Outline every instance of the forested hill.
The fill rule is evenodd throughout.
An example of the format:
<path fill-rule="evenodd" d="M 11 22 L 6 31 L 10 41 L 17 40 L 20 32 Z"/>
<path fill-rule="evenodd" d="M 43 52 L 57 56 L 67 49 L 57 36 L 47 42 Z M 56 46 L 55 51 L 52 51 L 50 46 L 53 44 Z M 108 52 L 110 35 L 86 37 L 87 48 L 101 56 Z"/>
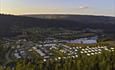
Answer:
<path fill-rule="evenodd" d="M 41 18 L 52 19 L 60 19 L 73 20 L 74 21 L 86 23 L 86 22 L 89 23 L 106 23 L 109 24 L 107 23 L 111 24 L 109 23 L 113 24 L 114 23 L 115 25 L 115 17 L 107 16 L 101 16 L 87 15 L 76 15 L 72 14 L 74 15 L 68 14 L 32 14 L 34 15 L 31 14 L 29 15 L 23 15 L 25 16 L 37 18 Z"/>
<path fill-rule="evenodd" d="M 8 33 L 7 34 L 14 31 L 15 29 L 15 31 L 20 29 L 32 27 L 38 27 L 51 28 L 49 27 L 58 28 L 62 28 L 77 29 L 81 29 L 90 28 L 97 29 L 110 30 L 114 31 L 115 30 L 114 26 L 115 28 L 115 17 L 107 17 L 91 16 L 81 16 L 82 18 L 81 20 L 80 15 L 78 19 L 77 15 L 75 16 L 63 16 L 63 19 L 57 18 L 53 19 L 43 18 L 38 18 L 32 17 L 22 16 L 6 15 L 0 14 L 0 34 L 4 34 Z M 57 16 L 56 14 L 55 16 Z"/>

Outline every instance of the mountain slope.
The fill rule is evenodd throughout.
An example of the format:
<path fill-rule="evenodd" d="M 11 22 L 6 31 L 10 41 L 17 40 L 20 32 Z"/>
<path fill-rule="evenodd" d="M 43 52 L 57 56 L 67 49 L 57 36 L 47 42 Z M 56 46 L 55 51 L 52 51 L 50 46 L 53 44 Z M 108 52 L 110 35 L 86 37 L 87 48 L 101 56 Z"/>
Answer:
<path fill-rule="evenodd" d="M 74 15 L 76 16 L 72 15 L 73 16 L 69 15 L 64 15 L 63 18 L 57 17 L 57 15 L 52 15 L 56 17 L 55 19 L 49 18 L 51 19 L 47 18 L 38 18 L 32 17 L 22 16 L 6 15 L 0 14 L 0 34 L 5 35 L 7 35 L 13 32 L 13 31 L 17 31 L 21 29 L 35 27 L 49 28 L 53 27 L 51 28 L 59 28 L 74 29 L 84 29 L 88 28 L 97 29 L 107 30 L 110 31 L 115 32 L 115 28 L 114 30 L 115 24 L 115 17 L 104 17 L 100 16 L 102 17 L 96 16 L 80 16 Z"/>
<path fill-rule="evenodd" d="M 86 15 L 75 15 L 61 14 L 32 14 L 34 15 L 30 14 L 31 15 L 23 15 L 29 17 L 40 18 L 53 19 L 63 19 L 75 21 L 80 22 L 86 22 L 89 23 L 87 22 L 92 23 L 104 23 L 115 24 L 115 17 L 105 16 L 100 16 Z"/>

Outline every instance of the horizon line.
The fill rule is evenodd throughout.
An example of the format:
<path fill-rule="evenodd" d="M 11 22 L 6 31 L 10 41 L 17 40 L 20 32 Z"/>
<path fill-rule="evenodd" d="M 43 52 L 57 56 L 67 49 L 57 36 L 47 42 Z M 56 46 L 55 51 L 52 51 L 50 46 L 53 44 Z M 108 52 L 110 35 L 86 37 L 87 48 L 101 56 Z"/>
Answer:
<path fill-rule="evenodd" d="M 31 15 L 80 15 L 93 16 L 103 16 L 107 17 L 105 16 L 110 17 L 115 17 L 115 15 L 108 15 L 96 14 L 85 14 L 73 13 L 30 13 L 18 14 L 5 13 L 0 13 L 1 14 L 14 15 L 18 16 Z"/>

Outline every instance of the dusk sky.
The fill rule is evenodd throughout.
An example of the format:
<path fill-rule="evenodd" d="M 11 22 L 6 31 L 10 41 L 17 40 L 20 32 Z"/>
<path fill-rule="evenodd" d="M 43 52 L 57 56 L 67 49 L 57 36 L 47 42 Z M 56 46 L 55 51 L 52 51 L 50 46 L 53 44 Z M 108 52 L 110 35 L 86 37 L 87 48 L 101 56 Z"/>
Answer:
<path fill-rule="evenodd" d="M 115 11 L 115 0 L 0 0 L 0 13 L 20 15 L 25 14 L 78 14 L 93 15 L 98 15 L 111 16 L 115 16 L 114 9 Z"/>

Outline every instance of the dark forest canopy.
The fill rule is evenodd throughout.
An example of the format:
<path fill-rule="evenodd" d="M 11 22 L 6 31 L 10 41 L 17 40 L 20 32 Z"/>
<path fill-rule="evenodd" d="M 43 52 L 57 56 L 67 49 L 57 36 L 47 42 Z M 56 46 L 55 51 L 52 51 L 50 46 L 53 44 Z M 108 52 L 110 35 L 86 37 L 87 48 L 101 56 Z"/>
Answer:
<path fill-rule="evenodd" d="M 29 17 L 26 15 L 22 16 L 8 15 L 0 14 L 0 34 L 7 34 L 13 31 L 14 30 L 22 29 L 27 28 L 35 27 L 48 28 L 59 28 L 74 29 L 83 29 L 87 28 L 96 29 L 100 29 L 110 31 L 115 32 L 114 29 L 115 31 L 114 26 L 115 28 L 115 17 L 99 16 L 95 16 L 81 15 L 50 15 L 53 18 L 55 16 L 56 18 L 54 19 L 42 18 L 38 17 L 39 18 L 33 17 L 36 15 L 32 16 L 29 16 Z M 63 18 L 58 17 L 60 16 L 63 16 Z M 42 16 L 46 16 L 44 15 L 39 15 Z M 45 15 L 48 16 L 49 16 L 49 15 Z M 37 16 L 39 16 L 38 14 Z"/>

